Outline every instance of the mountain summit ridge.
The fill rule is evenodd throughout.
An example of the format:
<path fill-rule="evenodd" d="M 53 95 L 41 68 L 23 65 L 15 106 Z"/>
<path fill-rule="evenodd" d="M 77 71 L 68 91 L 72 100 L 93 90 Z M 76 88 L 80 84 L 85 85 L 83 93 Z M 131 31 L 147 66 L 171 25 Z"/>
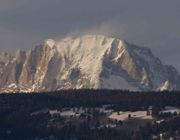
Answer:
<path fill-rule="evenodd" d="M 2 65 L 0 68 L 2 72 L 0 74 L 1 77 L 0 82 L 0 92 L 31 92 L 52 91 L 64 89 L 115 89 L 139 91 L 158 90 L 180 90 L 180 76 L 175 67 L 163 65 L 161 61 L 156 57 L 154 56 L 149 48 L 141 47 L 131 44 L 123 40 L 118 39 L 101 35 L 85 35 L 80 37 L 72 37 L 62 38 L 61 40 L 57 41 L 50 39 L 45 40 L 44 44 L 35 47 L 26 52 L 20 51 L 16 52 L 16 56 L 6 62 L 6 65 Z M 0 62 L 4 60 L 0 58 Z"/>

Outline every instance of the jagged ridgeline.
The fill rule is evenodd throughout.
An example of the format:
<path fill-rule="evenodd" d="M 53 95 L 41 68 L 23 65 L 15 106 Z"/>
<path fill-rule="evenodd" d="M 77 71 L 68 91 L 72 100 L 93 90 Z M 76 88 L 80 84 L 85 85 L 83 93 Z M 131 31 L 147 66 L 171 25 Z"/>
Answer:
<path fill-rule="evenodd" d="M 23 51 L 17 51 L 16 56 L 12 57 L 6 53 L 0 53 L 0 92 L 33 92 L 52 91 L 64 89 L 114 89 L 138 91 L 147 91 L 152 90 L 156 91 L 161 90 L 180 90 L 180 76 L 174 67 L 163 65 L 159 59 L 153 55 L 150 49 L 130 44 L 125 41 L 119 39 L 98 35 L 87 35 L 79 37 L 69 37 L 56 41 L 50 39 L 46 40 L 44 44 L 37 46 L 30 50 L 25 52 Z"/>

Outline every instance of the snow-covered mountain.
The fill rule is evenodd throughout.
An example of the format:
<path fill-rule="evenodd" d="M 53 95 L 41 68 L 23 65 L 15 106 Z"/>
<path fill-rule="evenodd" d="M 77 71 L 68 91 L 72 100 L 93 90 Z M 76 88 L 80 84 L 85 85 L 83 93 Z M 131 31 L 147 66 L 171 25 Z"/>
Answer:
<path fill-rule="evenodd" d="M 49 39 L 44 42 L 44 44 L 38 46 L 26 52 L 21 51 L 17 51 L 16 56 L 12 58 L 6 58 L 7 62 L 3 62 L 4 58 L 0 58 L 0 64 L 3 63 L 0 67 L 0 92 L 30 92 L 51 91 L 65 89 L 118 89 L 139 91 L 146 90 L 180 90 L 180 76 L 176 70 L 176 69 L 171 66 L 163 65 L 159 59 L 153 55 L 150 49 L 130 44 L 122 40 L 100 35 L 86 35 L 79 37 L 69 37 L 56 41 Z"/>

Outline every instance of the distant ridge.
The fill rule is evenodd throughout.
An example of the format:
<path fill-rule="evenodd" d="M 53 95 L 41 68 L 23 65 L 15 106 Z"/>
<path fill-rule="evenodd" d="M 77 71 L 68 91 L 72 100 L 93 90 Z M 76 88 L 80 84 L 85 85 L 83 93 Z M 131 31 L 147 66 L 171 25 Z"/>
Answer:
<path fill-rule="evenodd" d="M 65 89 L 116 89 L 136 91 L 151 91 L 176 90 L 180 90 L 180 76 L 175 67 L 163 65 L 159 59 L 153 55 L 150 49 L 130 44 L 122 40 L 101 35 L 86 35 L 79 37 L 70 37 L 64 38 L 59 41 L 55 41 L 51 39 L 45 40 L 44 44 L 38 46 L 26 52 L 18 50 L 15 57 L 11 57 L 10 55 L 4 53 L 0 53 L 0 92 L 30 92 L 53 91 Z"/>

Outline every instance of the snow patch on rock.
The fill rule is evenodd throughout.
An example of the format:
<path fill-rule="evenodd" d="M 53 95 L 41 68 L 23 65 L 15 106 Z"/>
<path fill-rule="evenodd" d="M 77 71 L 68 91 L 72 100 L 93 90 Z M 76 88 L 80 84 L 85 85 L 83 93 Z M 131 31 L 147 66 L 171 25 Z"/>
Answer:
<path fill-rule="evenodd" d="M 45 39 L 45 44 L 49 46 L 51 48 L 53 48 L 55 44 L 55 40 L 51 39 L 47 39 L 46 41 Z"/>

